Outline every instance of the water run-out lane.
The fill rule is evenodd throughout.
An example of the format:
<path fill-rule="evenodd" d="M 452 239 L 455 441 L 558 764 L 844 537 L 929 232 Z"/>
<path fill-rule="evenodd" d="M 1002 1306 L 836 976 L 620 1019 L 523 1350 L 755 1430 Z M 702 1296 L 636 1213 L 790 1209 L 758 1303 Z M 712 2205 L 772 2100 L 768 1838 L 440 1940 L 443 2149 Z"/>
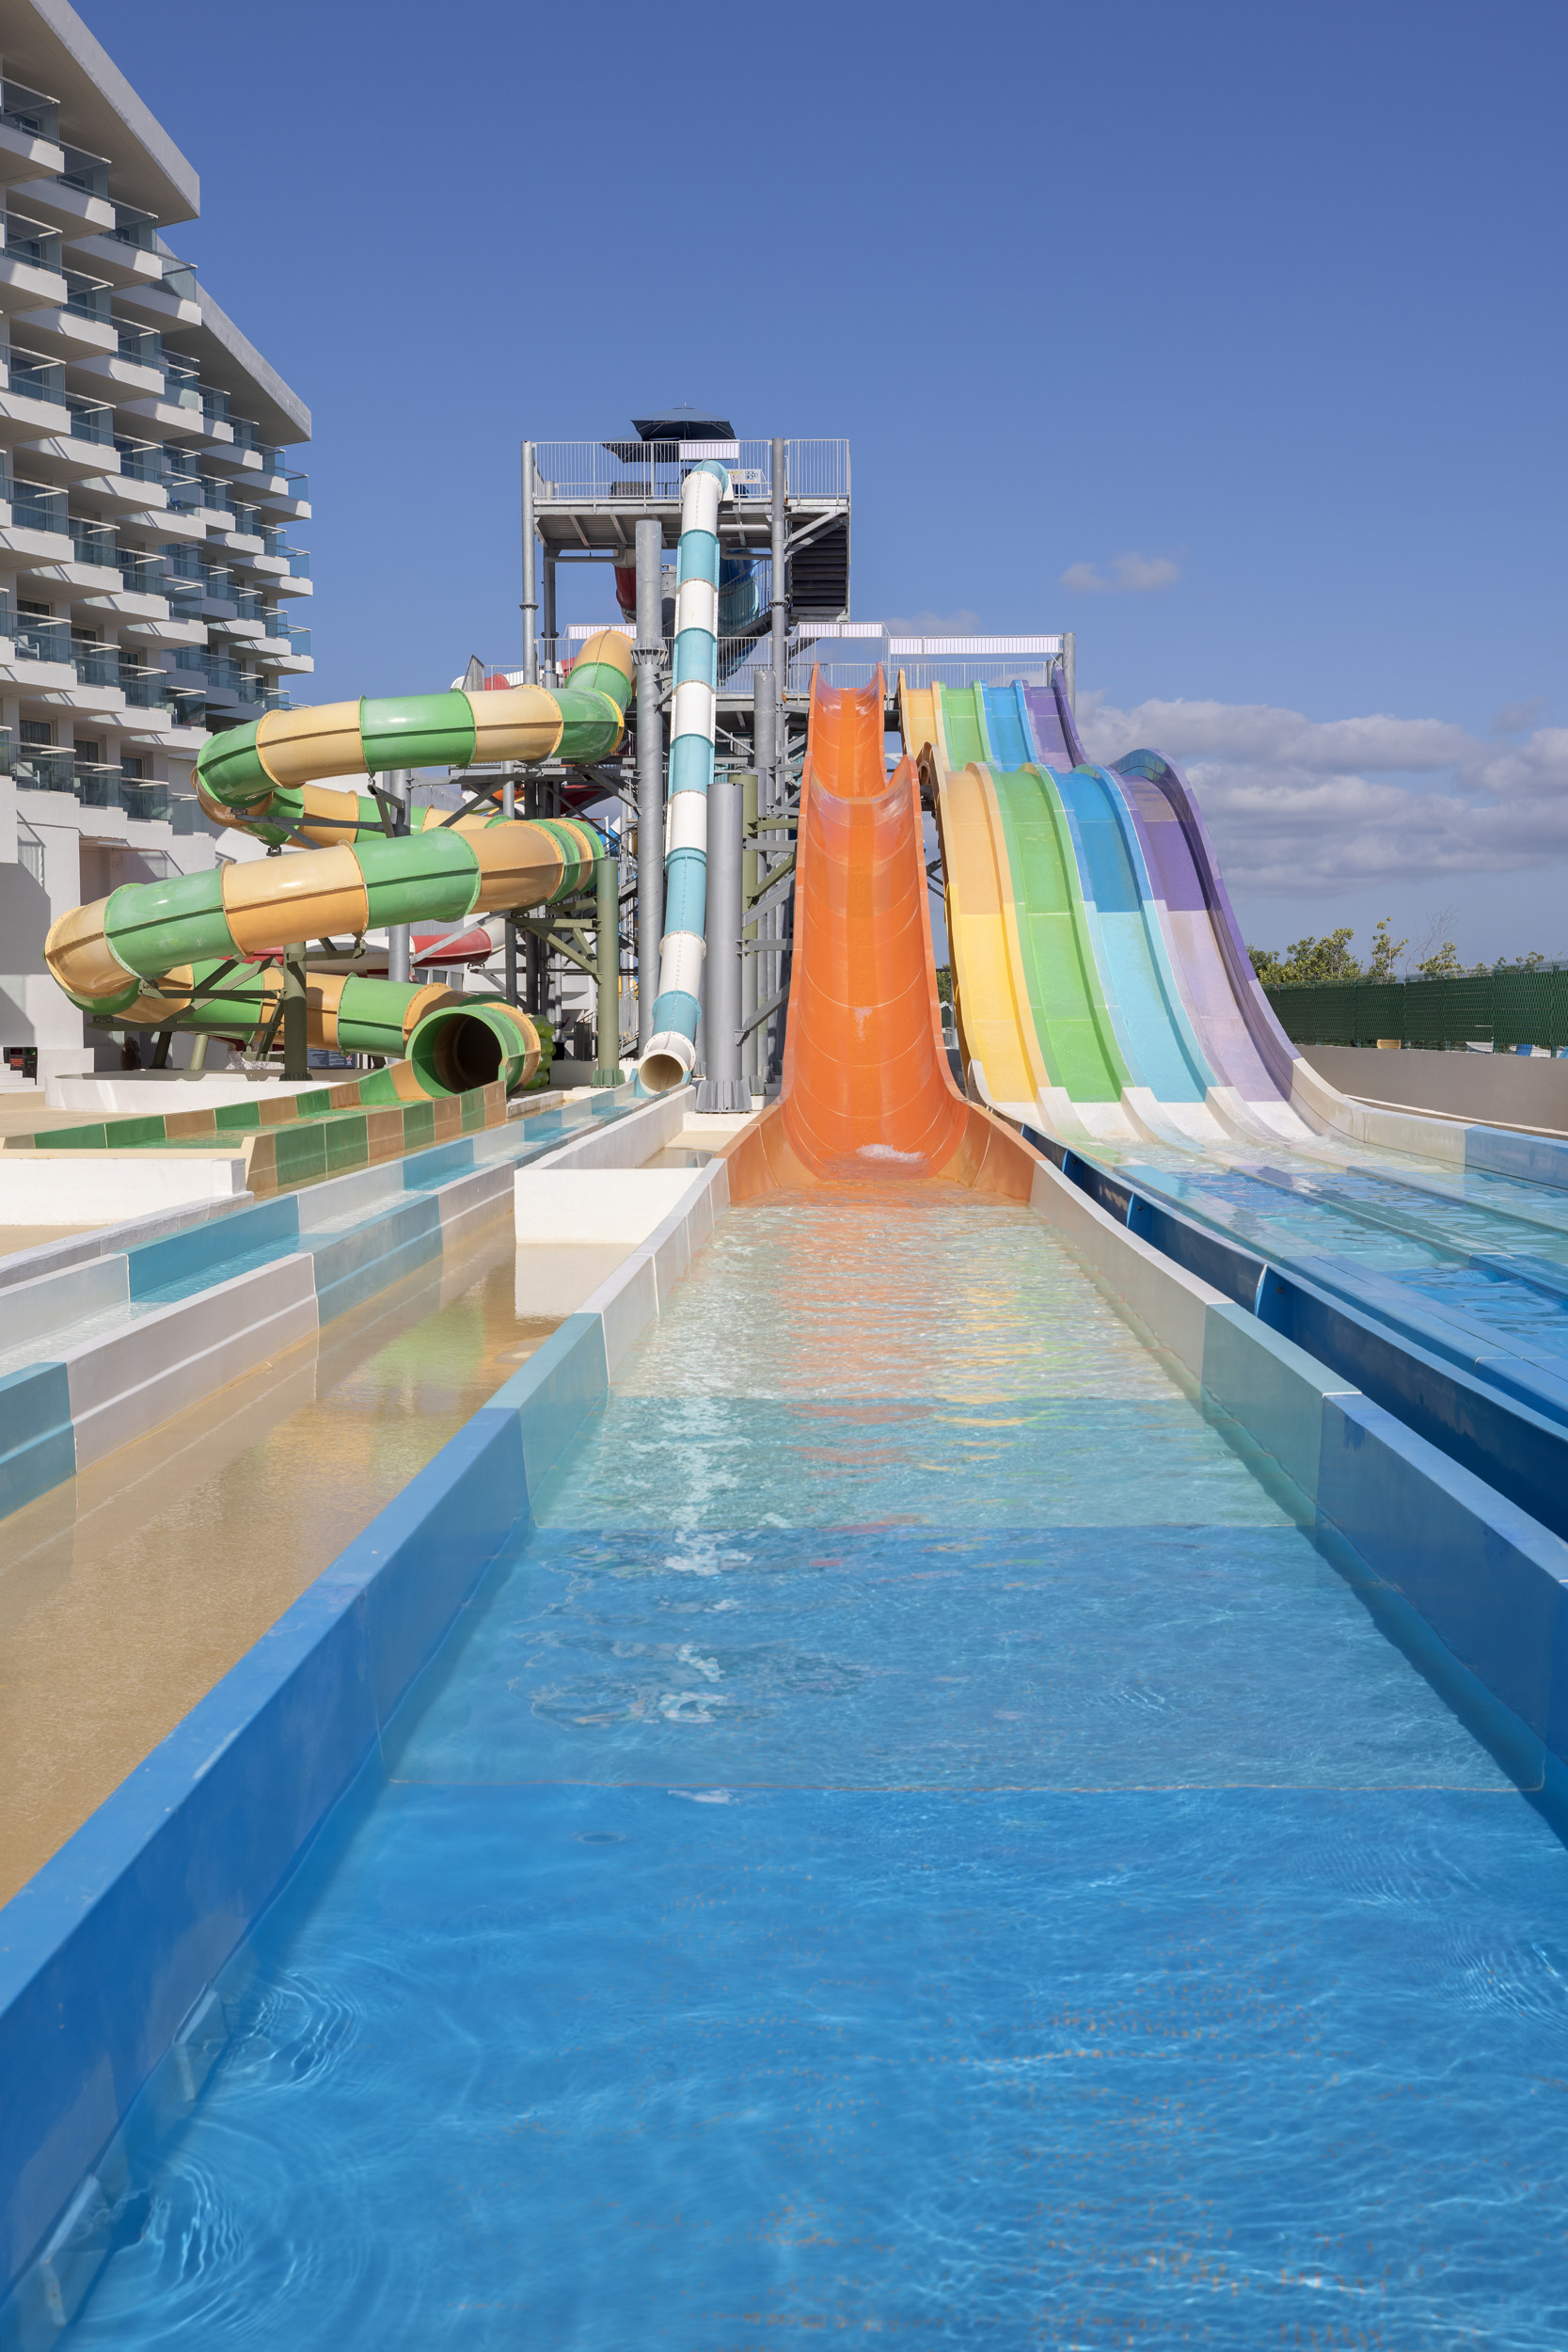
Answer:
<path fill-rule="evenodd" d="M 392 1730 L 386 1780 L 368 1774 L 230 1977 L 231 2042 L 180 2141 L 135 2149 L 140 2181 L 77 2336 L 105 2345 L 743 2350 L 821 2329 L 948 2344 L 1560 2346 L 1568 2320 L 1559 2185 L 1568 2159 L 1568 1864 L 1557 1840 L 1242 1460 L 1028 1213 L 939 1188 L 763 1202 L 726 1219 L 541 1503 L 539 1527 L 497 1571 Z"/>

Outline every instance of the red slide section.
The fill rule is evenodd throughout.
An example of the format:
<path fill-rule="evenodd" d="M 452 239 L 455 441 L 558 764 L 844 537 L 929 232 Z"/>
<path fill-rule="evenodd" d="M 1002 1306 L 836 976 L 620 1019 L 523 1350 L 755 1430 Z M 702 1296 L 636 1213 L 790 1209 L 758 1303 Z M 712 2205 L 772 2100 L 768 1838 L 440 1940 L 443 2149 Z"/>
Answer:
<path fill-rule="evenodd" d="M 858 691 L 825 689 L 814 679 L 799 829 L 792 989 L 781 1099 L 730 1153 L 732 1197 L 824 1182 L 941 1178 L 1007 1197 L 1028 1198 L 1035 1156 L 1004 1124 L 958 1092 L 942 1046 L 928 910 L 918 773 L 906 756 L 890 779 L 885 771 L 881 673 Z"/>

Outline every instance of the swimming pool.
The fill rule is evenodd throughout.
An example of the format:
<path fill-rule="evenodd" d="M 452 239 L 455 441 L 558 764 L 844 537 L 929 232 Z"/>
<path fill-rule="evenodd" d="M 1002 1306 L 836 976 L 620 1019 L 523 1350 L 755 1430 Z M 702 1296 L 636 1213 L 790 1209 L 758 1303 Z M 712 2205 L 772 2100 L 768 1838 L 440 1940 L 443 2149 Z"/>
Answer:
<path fill-rule="evenodd" d="M 75 2333 L 86 2344 L 654 2345 L 729 2352 L 820 2328 L 942 2343 L 1556 2344 L 1564 2328 L 1553 2185 L 1568 2154 L 1568 1869 L 1554 1834 L 1315 1548 L 1284 1481 L 1265 1482 L 1030 1213 L 935 1185 L 768 1198 L 724 1219 L 420 1682 L 367 1772 L 225 1979 L 230 2042 L 179 2137 L 132 2133 L 135 2181 Z"/>

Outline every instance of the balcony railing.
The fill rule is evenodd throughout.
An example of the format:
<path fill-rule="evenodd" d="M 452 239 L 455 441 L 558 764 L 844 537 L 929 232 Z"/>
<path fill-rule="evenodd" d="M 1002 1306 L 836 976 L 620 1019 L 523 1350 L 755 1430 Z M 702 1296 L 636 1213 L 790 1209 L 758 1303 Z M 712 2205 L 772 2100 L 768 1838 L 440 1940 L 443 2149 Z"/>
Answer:
<path fill-rule="evenodd" d="M 64 307 L 69 312 L 106 323 L 111 323 L 111 290 L 106 283 L 67 270 L 66 275 L 67 297 Z"/>
<path fill-rule="evenodd" d="M 71 644 L 71 657 L 79 685 L 118 687 L 120 681 L 118 648 L 91 641 L 72 640 Z"/>
<path fill-rule="evenodd" d="M 164 566 L 162 558 L 121 549 L 117 551 L 117 564 L 124 593 L 143 596 L 162 596 L 164 592 Z"/>
<path fill-rule="evenodd" d="M 200 505 L 207 510 L 222 513 L 232 513 L 231 500 L 227 485 L 213 477 L 200 477 Z"/>
<path fill-rule="evenodd" d="M 119 356 L 129 363 L 148 368 L 163 370 L 165 362 L 162 335 L 157 330 L 119 325 Z"/>
<path fill-rule="evenodd" d="M 170 812 L 170 792 L 166 784 L 121 777 L 118 788 L 119 803 L 129 818 L 141 821 L 167 821 Z"/>
<path fill-rule="evenodd" d="M 209 423 L 230 421 L 230 408 L 229 394 L 204 385 L 199 387 L 203 416 Z"/>
<path fill-rule="evenodd" d="M 73 550 L 73 561 L 79 564 L 113 568 L 117 565 L 116 535 L 113 530 L 74 517 L 68 517 L 68 526 Z"/>
<path fill-rule="evenodd" d="M 254 508 L 234 505 L 230 510 L 232 516 L 231 530 L 238 535 L 261 539 L 263 535 L 263 528 Z"/>
<path fill-rule="evenodd" d="M 74 755 L 69 750 L 23 743 L 13 753 L 13 776 L 19 788 L 68 792 L 74 790 Z"/>
<path fill-rule="evenodd" d="M 8 215 L 4 222 L 4 246 L 8 259 L 56 275 L 61 271 L 62 241 L 60 233 L 19 215 Z"/>
<path fill-rule="evenodd" d="M 0 121 L 30 136 L 58 144 L 58 102 L 6 76 L 0 87 Z"/>
<path fill-rule="evenodd" d="M 66 169 L 59 177 L 62 183 L 105 200 L 109 194 L 109 161 L 103 156 L 67 144 L 64 148 Z"/>
<path fill-rule="evenodd" d="M 162 669 L 130 668 L 122 662 L 119 672 L 119 681 L 128 705 L 136 709 L 156 710 L 167 708 L 167 691 L 166 674 Z"/>
<path fill-rule="evenodd" d="M 66 534 L 68 516 L 67 492 L 18 480 L 12 485 L 11 504 L 13 524 L 19 528 L 61 535 Z"/>
<path fill-rule="evenodd" d="M 742 503 L 771 500 L 771 441 L 753 439 L 720 443 L 671 442 L 644 444 L 630 439 L 613 442 L 536 442 L 534 496 L 539 502 L 579 505 L 612 504 L 618 508 L 678 503 L 685 476 L 706 456 L 718 456 L 730 471 L 736 499 Z M 826 502 L 849 499 L 849 447 L 847 439 L 807 439 L 786 444 L 786 483 L 789 496 Z"/>
<path fill-rule="evenodd" d="M 119 455 L 121 474 L 130 479 L 151 484 L 163 484 L 165 463 L 161 445 L 135 443 L 117 437 L 114 444 Z"/>
<path fill-rule="evenodd" d="M 261 445 L 258 428 L 250 421 L 241 418 L 230 418 L 233 433 L 233 446 L 242 451 L 258 452 Z"/>
<path fill-rule="evenodd" d="M 205 644 L 184 644 L 176 646 L 173 651 L 174 666 L 178 671 L 205 675 L 209 658 Z"/>
<path fill-rule="evenodd" d="M 114 442 L 113 425 L 114 416 L 112 405 L 89 402 L 68 394 L 65 401 L 71 416 L 70 432 L 71 437 L 109 448 Z"/>
<path fill-rule="evenodd" d="M 117 206 L 117 218 L 113 235 L 117 240 L 135 249 L 150 253 L 157 252 L 157 231 L 154 217 L 131 207 Z"/>
<path fill-rule="evenodd" d="M 289 484 L 289 496 L 296 501 L 308 503 L 309 500 L 309 478 L 308 473 L 295 471 L 285 471 L 281 477 Z"/>
<path fill-rule="evenodd" d="M 19 613 L 16 620 L 14 637 L 18 658 L 31 662 L 70 663 L 71 657 L 70 620 Z"/>
<path fill-rule="evenodd" d="M 13 349 L 8 358 L 8 381 L 10 390 L 23 396 L 57 405 L 65 402 L 65 371 L 62 363 Z"/>
<path fill-rule="evenodd" d="M 178 542 L 164 544 L 161 554 L 166 579 L 198 582 L 202 578 L 202 567 L 198 551 L 195 547 Z"/>
<path fill-rule="evenodd" d="M 285 543 L 278 541 L 268 549 L 271 554 L 287 562 L 290 574 L 296 578 L 310 578 L 310 558 L 308 551 L 292 548 Z"/>

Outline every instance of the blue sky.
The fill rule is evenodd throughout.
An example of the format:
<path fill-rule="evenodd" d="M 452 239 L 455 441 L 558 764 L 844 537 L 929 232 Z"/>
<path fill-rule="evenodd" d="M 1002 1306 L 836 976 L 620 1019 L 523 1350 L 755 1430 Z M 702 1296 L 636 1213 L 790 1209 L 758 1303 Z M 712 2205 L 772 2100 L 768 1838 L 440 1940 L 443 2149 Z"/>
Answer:
<path fill-rule="evenodd" d="M 464 0 L 442 8 L 281 0 L 265 16 L 179 0 L 81 9 L 202 174 L 203 219 L 175 239 L 237 320 L 309 403 L 319 695 L 444 684 L 468 656 L 517 658 L 517 440 L 618 433 L 645 402 L 714 403 L 743 434 L 847 435 L 853 447 L 855 614 L 1078 632 L 1080 702 L 1101 755 L 1151 739 L 1194 774 L 1250 935 L 1270 942 L 1387 911 L 1418 941 L 1442 914 L 1465 956 L 1568 948 L 1568 623 L 1562 597 L 1563 208 L 1557 178 L 1568 12 L 1536 0 L 1481 14 L 1448 5 L 1007 7 L 647 11 L 610 0 L 579 16 Z"/>

